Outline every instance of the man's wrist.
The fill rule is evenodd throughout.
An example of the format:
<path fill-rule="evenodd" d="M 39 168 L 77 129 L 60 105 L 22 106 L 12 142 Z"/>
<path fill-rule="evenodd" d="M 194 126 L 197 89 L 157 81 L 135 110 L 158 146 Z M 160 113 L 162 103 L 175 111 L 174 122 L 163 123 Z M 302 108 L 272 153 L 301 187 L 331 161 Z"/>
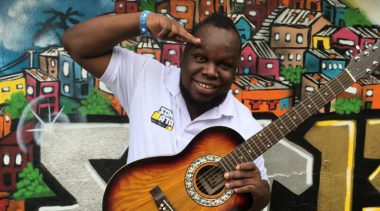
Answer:
<path fill-rule="evenodd" d="M 142 11 L 140 15 L 140 26 L 139 24 L 140 30 L 140 35 L 145 36 L 150 36 L 150 34 L 147 24 L 147 18 L 150 13 L 151 15 L 151 12 L 147 10 L 143 11 Z"/>

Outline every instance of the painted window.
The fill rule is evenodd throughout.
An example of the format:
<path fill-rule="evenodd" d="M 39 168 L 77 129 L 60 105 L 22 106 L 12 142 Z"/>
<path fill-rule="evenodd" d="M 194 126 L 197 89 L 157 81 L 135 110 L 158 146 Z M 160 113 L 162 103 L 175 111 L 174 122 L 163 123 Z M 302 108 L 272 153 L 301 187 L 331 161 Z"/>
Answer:
<path fill-rule="evenodd" d="M 366 92 L 366 96 L 368 97 L 372 97 L 373 95 L 373 90 L 372 89 L 368 89 Z"/>
<path fill-rule="evenodd" d="M 280 60 L 284 61 L 283 60 L 285 59 L 284 55 L 280 55 Z"/>
<path fill-rule="evenodd" d="M 87 79 L 88 77 L 88 73 L 83 67 L 81 70 L 81 75 L 82 79 Z"/>
<path fill-rule="evenodd" d="M 64 87 L 64 91 L 65 93 L 69 93 L 70 91 L 70 86 L 67 84 L 65 84 Z"/>
<path fill-rule="evenodd" d="M 335 62 L 333 65 L 333 69 L 337 69 L 338 67 L 338 66 Z"/>
<path fill-rule="evenodd" d="M 248 57 L 248 61 L 252 61 L 252 56 L 250 54 Z"/>
<path fill-rule="evenodd" d="M 305 91 L 308 92 L 314 92 L 315 90 L 315 88 L 310 86 L 305 86 Z"/>
<path fill-rule="evenodd" d="M 338 64 L 338 68 L 341 69 L 343 69 L 343 65 L 342 64 Z"/>
<path fill-rule="evenodd" d="M 293 54 L 291 52 L 288 56 L 288 60 L 291 61 L 293 60 Z"/>
<path fill-rule="evenodd" d="M 19 166 L 22 164 L 22 156 L 20 152 L 18 154 L 17 152 L 15 163 L 18 167 Z"/>
<path fill-rule="evenodd" d="M 27 86 L 27 94 L 32 96 L 34 93 L 34 88 L 31 86 Z"/>
<path fill-rule="evenodd" d="M 47 87 L 43 87 L 42 92 L 45 94 L 53 93 L 54 89 L 52 86 L 45 86 Z"/>
<path fill-rule="evenodd" d="M 297 34 L 296 41 L 298 44 L 302 44 L 303 42 L 303 35 L 301 34 Z"/>
<path fill-rule="evenodd" d="M 249 15 L 254 17 L 255 15 L 256 17 L 257 13 L 256 11 L 251 11 L 250 10 Z"/>
<path fill-rule="evenodd" d="M 244 56 L 241 56 L 241 61 L 244 61 Z"/>
<path fill-rule="evenodd" d="M 297 53 L 296 55 L 296 59 L 297 61 L 301 61 L 302 57 L 301 58 L 301 54 Z"/>
<path fill-rule="evenodd" d="M 10 117 L 7 115 L 5 115 L 5 119 L 7 123 L 10 121 Z"/>
<path fill-rule="evenodd" d="M 325 69 L 326 69 L 327 66 L 325 62 L 322 63 L 322 68 Z"/>
<path fill-rule="evenodd" d="M 188 11 L 188 7 L 183 5 L 180 5 L 176 6 L 176 11 L 179 12 L 187 12 Z"/>
<path fill-rule="evenodd" d="M 10 155 L 8 154 L 4 154 L 3 157 L 3 165 L 8 166 L 10 163 Z"/>
<path fill-rule="evenodd" d="M 10 92 L 10 87 L 2 87 L 2 92 Z"/>
<path fill-rule="evenodd" d="M 279 33 L 275 33 L 274 37 L 275 41 L 279 41 L 280 39 L 280 34 Z"/>
<path fill-rule="evenodd" d="M 290 33 L 286 33 L 285 37 L 285 41 L 290 42 L 291 38 L 291 37 Z"/>
<path fill-rule="evenodd" d="M 273 64 L 271 63 L 267 63 L 266 66 L 267 69 L 272 69 L 273 68 Z"/>
<path fill-rule="evenodd" d="M 170 61 L 166 60 L 165 63 L 166 66 L 170 66 L 171 65 Z"/>
<path fill-rule="evenodd" d="M 18 89 L 22 89 L 23 87 L 23 85 L 21 84 L 17 84 L 16 87 Z"/>
<path fill-rule="evenodd" d="M 176 51 L 172 49 L 169 50 L 169 55 L 176 55 Z"/>
<path fill-rule="evenodd" d="M 69 71 L 69 66 L 70 66 L 69 62 L 65 61 L 63 64 L 63 75 L 66 77 L 70 76 L 69 75 L 70 69 Z"/>
<path fill-rule="evenodd" d="M 350 40 L 342 39 L 338 39 L 338 43 L 342 45 L 354 46 L 355 45 L 354 41 Z"/>
<path fill-rule="evenodd" d="M 55 60 L 51 60 L 51 67 L 55 67 L 56 63 L 55 65 Z"/>

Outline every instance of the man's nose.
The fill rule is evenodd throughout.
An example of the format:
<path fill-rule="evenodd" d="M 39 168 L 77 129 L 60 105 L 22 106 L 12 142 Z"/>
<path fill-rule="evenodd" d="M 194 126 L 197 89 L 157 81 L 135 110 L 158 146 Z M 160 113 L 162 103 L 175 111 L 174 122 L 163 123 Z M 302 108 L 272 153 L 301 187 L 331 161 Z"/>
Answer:
<path fill-rule="evenodd" d="M 203 74 L 207 75 L 208 77 L 212 77 L 214 78 L 218 76 L 217 67 L 214 63 L 208 63 L 203 70 Z"/>

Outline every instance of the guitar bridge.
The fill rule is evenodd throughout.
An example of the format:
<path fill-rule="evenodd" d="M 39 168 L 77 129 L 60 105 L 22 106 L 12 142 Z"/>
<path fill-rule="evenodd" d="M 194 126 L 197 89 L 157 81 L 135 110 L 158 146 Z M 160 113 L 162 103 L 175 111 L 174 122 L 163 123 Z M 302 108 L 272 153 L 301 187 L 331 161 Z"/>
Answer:
<path fill-rule="evenodd" d="M 169 201 L 162 191 L 159 187 L 160 186 L 157 186 L 150 190 L 151 195 L 152 195 L 158 209 L 159 210 L 172 211 L 176 211 L 176 210 Z"/>

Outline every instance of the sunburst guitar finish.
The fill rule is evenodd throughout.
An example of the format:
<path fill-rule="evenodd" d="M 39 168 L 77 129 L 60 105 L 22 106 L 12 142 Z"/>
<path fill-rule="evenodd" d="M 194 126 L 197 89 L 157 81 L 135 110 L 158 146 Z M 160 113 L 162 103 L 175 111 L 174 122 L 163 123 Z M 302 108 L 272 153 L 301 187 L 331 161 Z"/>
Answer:
<path fill-rule="evenodd" d="M 224 188 L 223 170 L 219 168 L 217 162 L 244 141 L 242 137 L 234 131 L 227 128 L 217 127 L 215 128 L 210 128 L 197 135 L 187 147 L 180 154 L 169 157 L 157 157 L 140 160 L 127 165 L 118 171 L 113 177 L 107 186 L 103 200 L 103 210 L 111 211 L 132 210 L 160 210 L 160 205 L 158 205 L 151 194 L 151 190 L 158 186 L 166 197 L 171 207 L 164 210 L 190 210 L 194 211 L 203 210 L 246 210 L 251 207 L 253 201 L 250 194 L 234 194 L 232 190 Z"/>

